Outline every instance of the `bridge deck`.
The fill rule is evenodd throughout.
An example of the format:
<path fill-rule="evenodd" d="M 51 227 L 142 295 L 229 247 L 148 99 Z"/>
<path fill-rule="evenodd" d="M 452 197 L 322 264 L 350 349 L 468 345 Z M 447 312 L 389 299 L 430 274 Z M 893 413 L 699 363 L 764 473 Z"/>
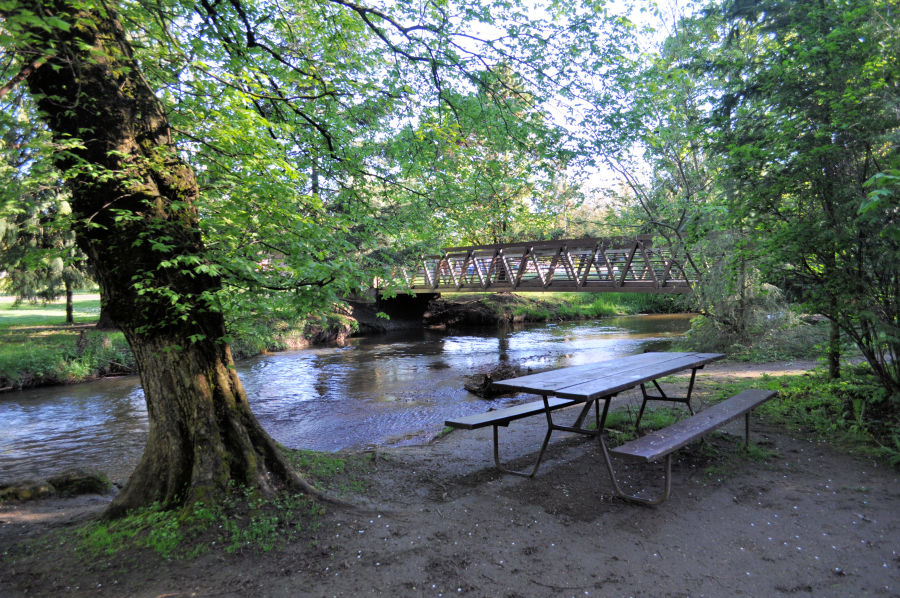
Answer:
<path fill-rule="evenodd" d="M 447 248 L 442 255 L 424 256 L 414 268 L 402 270 L 400 274 L 410 290 L 415 293 L 449 292 L 453 291 L 490 292 L 516 291 L 527 292 L 611 292 L 686 293 L 697 279 L 688 277 L 683 262 L 667 248 L 654 247 L 650 236 L 641 236 L 630 239 L 587 239 L 548 241 Z"/>

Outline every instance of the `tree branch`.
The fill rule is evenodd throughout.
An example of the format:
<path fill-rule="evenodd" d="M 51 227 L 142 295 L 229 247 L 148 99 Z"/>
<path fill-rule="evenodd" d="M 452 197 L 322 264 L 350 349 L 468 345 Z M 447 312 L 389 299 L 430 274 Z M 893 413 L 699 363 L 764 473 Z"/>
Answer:
<path fill-rule="evenodd" d="M 46 55 L 39 57 L 29 64 L 25 65 L 13 78 L 0 88 L 0 100 L 5 96 L 21 82 L 29 76 L 36 70 L 42 66 L 50 57 Z"/>

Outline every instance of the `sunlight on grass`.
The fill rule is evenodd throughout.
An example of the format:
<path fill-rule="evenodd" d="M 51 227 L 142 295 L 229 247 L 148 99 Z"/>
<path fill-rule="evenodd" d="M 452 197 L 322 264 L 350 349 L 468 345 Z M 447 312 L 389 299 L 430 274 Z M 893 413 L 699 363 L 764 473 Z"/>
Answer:
<path fill-rule="evenodd" d="M 16 305 L 13 297 L 0 295 L 0 390 L 11 390 L 47 384 L 71 383 L 107 375 L 133 372 L 133 358 L 122 333 L 118 331 L 104 331 L 93 329 L 100 312 L 100 299 L 98 294 L 75 295 L 74 310 L 75 326 L 65 325 L 65 300 L 48 303 L 24 303 Z"/>
<path fill-rule="evenodd" d="M 14 297 L 8 296 L 0 296 L 0 330 L 5 330 L 24 327 L 55 326 L 65 324 L 65 298 L 49 303 L 40 302 L 36 303 L 23 302 L 16 306 Z M 74 297 L 74 310 L 73 314 L 76 324 L 89 324 L 97 321 L 100 310 L 100 299 L 98 294 L 81 294 Z"/>

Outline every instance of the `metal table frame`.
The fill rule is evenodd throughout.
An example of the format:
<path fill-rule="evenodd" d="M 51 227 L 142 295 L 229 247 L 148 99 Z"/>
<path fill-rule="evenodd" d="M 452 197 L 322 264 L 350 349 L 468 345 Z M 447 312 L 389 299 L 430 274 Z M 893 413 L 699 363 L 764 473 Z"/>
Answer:
<path fill-rule="evenodd" d="M 547 430 L 535 462 L 530 472 L 513 470 L 506 467 L 500 462 L 499 450 L 498 425 L 493 425 L 493 455 L 496 468 L 503 473 L 531 478 L 537 473 L 548 445 L 553 431 L 567 431 L 587 435 L 598 436 L 603 428 L 608 410 L 609 400 L 605 402 L 602 419 L 599 412 L 599 400 L 587 401 L 575 423 L 571 427 L 554 423 L 548 395 L 542 395 L 545 407 L 545 413 L 547 421 Z M 591 405 L 595 405 L 596 430 L 581 427 L 590 409 Z"/>
<path fill-rule="evenodd" d="M 598 363 L 571 367 L 495 382 L 496 385 L 516 391 L 527 392 L 540 395 L 544 401 L 547 430 L 534 464 L 530 472 L 510 470 L 500 463 L 497 426 L 493 426 L 493 454 L 496 467 L 504 473 L 526 477 L 535 477 L 545 454 L 553 431 L 563 431 L 598 436 L 609 469 L 610 467 L 603 434 L 611 400 L 621 392 L 639 386 L 642 393 L 642 404 L 635 425 L 638 430 L 648 400 L 684 403 L 693 415 L 690 401 L 696 378 L 696 372 L 710 362 L 722 358 L 724 354 L 688 353 L 667 353 L 659 352 L 641 354 Z M 553 395 L 585 403 L 573 426 L 555 424 L 548 400 Z M 658 384 L 657 379 L 689 369 L 692 373 L 685 396 L 668 396 Z M 595 407 L 596 431 L 581 427 L 593 403 Z M 645 387 L 648 382 L 653 384 L 659 394 L 650 395 Z M 618 487 L 610 468 L 610 474 L 618 492 Z M 601 415 L 599 403 L 602 399 L 604 403 Z M 667 460 L 667 470 L 672 465 Z"/>

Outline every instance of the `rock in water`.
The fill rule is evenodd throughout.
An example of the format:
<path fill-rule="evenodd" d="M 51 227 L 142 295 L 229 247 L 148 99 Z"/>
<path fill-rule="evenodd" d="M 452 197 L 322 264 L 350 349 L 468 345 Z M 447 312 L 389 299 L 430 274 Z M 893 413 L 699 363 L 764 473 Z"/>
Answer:
<path fill-rule="evenodd" d="M 507 363 L 501 363 L 486 373 L 481 373 L 469 376 L 464 384 L 465 389 L 475 395 L 484 398 L 493 398 L 505 394 L 511 394 L 508 389 L 497 388 L 493 382 L 516 377 L 527 374 L 532 372 L 531 368 L 524 369 L 520 366 Z"/>

